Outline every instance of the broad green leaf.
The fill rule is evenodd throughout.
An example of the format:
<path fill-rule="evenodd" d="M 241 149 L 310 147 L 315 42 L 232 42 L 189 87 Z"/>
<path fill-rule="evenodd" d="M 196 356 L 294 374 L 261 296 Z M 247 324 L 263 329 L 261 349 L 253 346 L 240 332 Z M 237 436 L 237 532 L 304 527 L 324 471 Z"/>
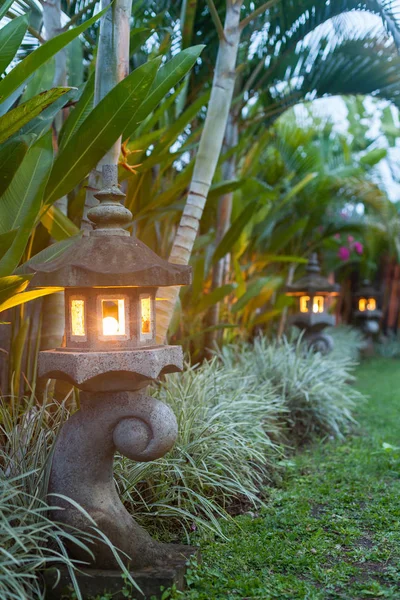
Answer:
<path fill-rule="evenodd" d="M 45 43 L 17 64 L 4 79 L 0 81 L 0 102 L 2 102 L 16 90 L 42 65 L 64 47 L 94 23 L 110 8 L 108 6 L 96 15 L 79 26 L 59 35 Z"/>
<path fill-rule="evenodd" d="M 260 295 L 265 288 L 272 290 L 274 290 L 281 285 L 282 281 L 280 277 L 269 276 L 265 277 L 261 277 L 257 279 L 249 285 L 246 291 L 231 308 L 232 313 L 236 313 L 245 308 L 249 301 L 256 297 Z"/>
<path fill-rule="evenodd" d="M 251 327 L 267 323 L 274 318 L 278 316 L 282 313 L 282 309 L 274 309 L 264 312 L 260 315 L 251 320 Z"/>
<path fill-rule="evenodd" d="M 182 89 L 182 84 L 163 101 L 161 103 L 148 117 L 141 122 L 137 129 L 136 135 L 140 136 L 146 132 L 151 132 L 157 124 L 167 112 L 174 103 L 179 94 Z"/>
<path fill-rule="evenodd" d="M 131 30 L 130 35 L 130 44 L 129 51 L 131 57 L 134 54 L 136 50 L 142 46 L 151 33 L 151 29 L 144 27 L 139 28 L 135 28 Z"/>
<path fill-rule="evenodd" d="M 214 264 L 230 252 L 244 229 L 258 209 L 259 205 L 258 200 L 254 200 L 248 204 L 234 222 L 221 241 L 214 252 L 213 261 Z"/>
<path fill-rule="evenodd" d="M 124 79 L 108 93 L 90 113 L 79 128 L 59 153 L 54 164 L 46 191 L 45 200 L 46 204 L 51 204 L 76 186 L 90 171 L 99 161 L 119 138 L 129 117 L 136 114 L 152 83 L 156 74 L 160 60 L 156 59 L 148 62 L 137 69 Z"/>
<path fill-rule="evenodd" d="M 49 246 L 37 254 L 17 268 L 15 272 L 17 274 L 24 274 L 28 272 L 27 268 L 35 270 L 35 265 L 43 264 L 51 261 L 57 258 L 63 254 L 70 246 L 76 243 L 81 236 L 81 235 L 74 236 L 60 242 L 55 243 Z"/>
<path fill-rule="evenodd" d="M 24 102 L 44 91 L 49 90 L 52 86 L 55 73 L 55 57 L 54 56 L 35 71 L 28 81 L 25 89 L 22 95 L 20 102 Z"/>
<path fill-rule="evenodd" d="M 22 41 L 28 26 L 28 20 L 26 15 L 19 16 L 11 21 L 0 30 L 0 74 L 2 74 L 14 57 Z"/>
<path fill-rule="evenodd" d="M 51 132 L 41 138 L 30 148 L 7 190 L 0 199 L 0 234 L 18 228 L 18 232 L 10 248 L 0 261 L 0 276 L 11 274 L 20 261 L 33 228 L 37 220 L 44 191 L 53 158 L 52 137 Z"/>
<path fill-rule="evenodd" d="M 138 112 L 126 125 L 123 135 L 123 140 L 130 137 L 138 124 L 146 118 L 166 95 L 186 74 L 193 66 L 203 49 L 204 45 L 199 45 L 185 50 L 179 53 L 159 69 L 146 100 L 143 103 Z"/>
<path fill-rule="evenodd" d="M 35 118 L 24 126 L 21 130 L 21 133 L 26 134 L 33 134 L 38 137 L 41 137 L 51 126 L 56 116 L 59 112 L 69 101 L 73 100 L 78 93 L 78 89 L 74 88 L 68 91 L 63 95 L 52 103 L 51 105 Z"/>
<path fill-rule="evenodd" d="M 25 138 L 16 138 L 1 146 L 0 149 L 0 196 L 4 193 L 28 150 L 31 140 L 28 136 Z"/>
<path fill-rule="evenodd" d="M 220 302 L 228 295 L 233 292 L 236 287 L 236 284 L 227 284 L 215 289 L 209 294 L 203 296 L 198 303 L 195 308 L 196 312 L 202 312 L 209 309 L 212 306 Z"/>
<path fill-rule="evenodd" d="M 44 288 L 36 289 L 31 291 L 19 293 L 0 304 L 0 312 L 7 310 L 14 307 L 36 299 L 56 292 L 63 291 L 64 288 L 58 287 L 52 288 Z"/>
<path fill-rule="evenodd" d="M 0 19 L 2 19 L 6 14 L 11 6 L 15 0 L 3 0 L 1 4 L 0 11 Z"/>
<path fill-rule="evenodd" d="M 33 275 L 28 276 L 28 275 L 23 276 L 19 275 L 10 275 L 12 276 L 0 277 L 0 304 L 15 294 L 24 291 Z"/>
<path fill-rule="evenodd" d="M 78 87 L 82 85 L 84 81 L 84 68 L 85 64 L 84 61 L 83 46 L 82 41 L 78 38 L 77 38 L 71 42 L 68 47 L 67 54 L 68 64 L 67 68 L 68 76 L 68 84 L 72 87 Z"/>
<path fill-rule="evenodd" d="M 55 206 L 53 204 L 41 218 L 41 222 L 50 234 L 52 238 L 58 241 L 66 239 L 79 233 L 78 227 L 65 215 Z"/>
<path fill-rule="evenodd" d="M 241 180 L 237 180 L 225 181 L 214 184 L 211 187 L 207 197 L 207 202 L 211 202 L 219 199 L 223 195 L 230 193 L 239 189 L 246 184 L 247 180 L 242 178 Z"/>
<path fill-rule="evenodd" d="M 276 227 L 271 236 L 269 240 L 268 246 L 268 250 L 275 253 L 279 252 L 298 232 L 302 231 L 306 227 L 309 220 L 308 216 L 303 218 L 296 221 L 290 225 L 284 223 L 278 227 Z"/>
<path fill-rule="evenodd" d="M 196 117 L 203 106 L 207 104 L 210 95 L 210 91 L 207 91 L 199 97 L 193 103 L 174 123 L 170 125 L 158 144 L 150 158 L 157 162 L 157 158 L 162 151 L 169 148 L 189 123 Z"/>
<path fill-rule="evenodd" d="M 0 143 L 4 143 L 8 138 L 23 127 L 27 123 L 33 119 L 41 112 L 56 100 L 69 91 L 69 88 L 54 88 L 50 90 L 32 98 L 31 99 L 12 110 L 2 117 L 0 117 Z"/>
<path fill-rule="evenodd" d="M 360 157 L 360 163 L 371 167 L 377 164 L 387 156 L 387 149 L 383 148 L 375 148 L 367 153 Z"/>
<path fill-rule="evenodd" d="M 1 259 L 11 246 L 15 238 L 18 231 L 18 229 L 14 229 L 2 234 L 0 234 L 0 259 Z"/>
<path fill-rule="evenodd" d="M 93 72 L 86 83 L 82 93 L 78 101 L 75 106 L 70 112 L 69 116 L 65 121 L 59 135 L 59 149 L 64 148 L 75 132 L 81 125 L 93 108 L 95 73 Z"/>

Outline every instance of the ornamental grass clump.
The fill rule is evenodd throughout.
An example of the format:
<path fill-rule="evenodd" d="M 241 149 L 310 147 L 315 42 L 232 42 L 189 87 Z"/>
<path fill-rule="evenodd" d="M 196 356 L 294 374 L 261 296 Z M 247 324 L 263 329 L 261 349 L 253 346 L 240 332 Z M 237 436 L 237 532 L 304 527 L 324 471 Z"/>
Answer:
<path fill-rule="evenodd" d="M 239 351 L 233 350 L 230 357 L 227 350 L 222 355 L 222 361 L 232 364 L 232 353 L 241 365 L 244 372 L 253 373 L 255 390 L 266 382 L 270 384 L 276 395 L 280 397 L 287 412 L 287 422 L 291 430 L 301 442 L 317 436 L 331 435 L 341 437 L 354 423 L 352 412 L 356 404 L 363 396 L 350 384 L 354 379 L 352 372 L 356 364 L 349 359 L 326 356 L 307 350 L 301 336 L 295 344 L 291 344 L 285 339 L 279 342 L 270 342 L 263 338 L 257 339 L 253 346 L 243 346 Z"/>
<path fill-rule="evenodd" d="M 135 463 L 120 457 L 116 465 L 116 476 L 120 493 L 136 519 L 144 521 L 147 527 L 155 527 L 160 535 L 160 525 L 169 531 L 179 523 L 188 531 L 195 529 L 221 531 L 218 518 L 229 518 L 228 512 L 236 506 L 257 506 L 261 504 L 260 489 L 269 480 L 282 451 L 278 442 L 280 435 L 279 421 L 284 410 L 280 399 L 267 381 L 255 392 L 250 380 L 238 365 L 227 368 L 215 357 L 211 362 L 196 368 L 188 366 L 182 374 L 168 376 L 167 381 L 153 392 L 157 397 L 171 406 L 178 420 L 179 434 L 175 447 L 165 457 L 150 463 Z M 153 515 L 163 518 L 154 520 Z"/>
<path fill-rule="evenodd" d="M 352 326 L 344 324 L 328 328 L 324 332 L 333 338 L 334 344 L 333 350 L 329 356 L 330 360 L 339 360 L 347 359 L 354 362 L 359 361 L 362 350 L 366 347 L 366 338 L 360 330 Z"/>

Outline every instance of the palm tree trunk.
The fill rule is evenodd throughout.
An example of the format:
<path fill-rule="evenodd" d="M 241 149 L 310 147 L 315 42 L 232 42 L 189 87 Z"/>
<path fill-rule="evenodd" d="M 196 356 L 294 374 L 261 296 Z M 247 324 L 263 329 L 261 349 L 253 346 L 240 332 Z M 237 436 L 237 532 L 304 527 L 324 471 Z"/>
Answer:
<path fill-rule="evenodd" d="M 98 52 L 96 65 L 94 103 L 95 107 L 115 85 L 129 74 L 129 51 L 130 19 L 132 8 L 132 0 L 115 0 L 111 7 L 101 19 Z M 101 187 L 101 173 L 103 164 L 118 165 L 121 146 L 121 139 L 119 139 L 106 154 L 89 176 L 89 185 L 87 190 L 81 228 L 85 230 L 91 230 L 92 226 L 87 216 L 89 210 L 98 204 L 98 200 L 93 196 Z M 111 4 L 111 0 L 102 0 L 102 9 Z"/>
<path fill-rule="evenodd" d="M 242 1 L 227 0 L 226 14 L 223 35 L 220 39 L 219 47 L 210 100 L 196 160 L 187 200 L 170 255 L 170 262 L 178 264 L 188 264 L 199 228 L 200 223 L 207 197 L 215 172 L 222 146 L 232 100 L 235 78 L 235 72 L 240 36 L 240 12 Z M 164 288 L 162 292 L 162 300 L 157 302 L 157 333 L 158 339 L 162 344 L 166 337 L 180 288 Z"/>
<path fill-rule="evenodd" d="M 233 192 L 222 195 L 218 202 L 216 236 L 216 245 L 218 245 L 230 227 L 232 210 Z M 215 329 L 219 321 L 220 311 L 220 303 L 212 305 L 207 316 L 207 329 L 211 329 L 207 332 L 205 344 L 206 348 L 212 350 L 219 336 L 219 332 Z M 226 152 L 236 146 L 238 142 L 238 123 L 236 111 L 230 110 L 225 137 L 225 146 Z M 225 282 L 227 274 L 229 271 L 230 257 L 227 255 L 214 265 L 212 277 L 212 290 L 221 287 Z M 233 153 L 223 165 L 222 169 L 224 181 L 228 181 L 236 178 L 236 157 Z"/>

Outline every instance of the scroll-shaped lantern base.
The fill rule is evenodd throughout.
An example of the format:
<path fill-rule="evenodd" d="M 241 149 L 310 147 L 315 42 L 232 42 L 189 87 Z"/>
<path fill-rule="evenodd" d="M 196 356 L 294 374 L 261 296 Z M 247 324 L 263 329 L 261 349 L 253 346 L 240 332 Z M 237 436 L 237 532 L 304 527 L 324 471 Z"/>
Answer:
<path fill-rule="evenodd" d="M 163 544 L 155 541 L 142 527 L 138 525 L 127 511 L 119 498 L 113 479 L 113 460 L 116 451 L 135 461 L 150 461 L 161 457 L 172 448 L 177 436 L 177 422 L 172 410 L 162 402 L 139 392 L 111 392 L 81 393 L 81 409 L 70 417 L 62 429 L 55 447 L 48 493 L 69 497 L 83 508 L 94 520 L 99 528 L 122 553 L 120 558 L 133 569 L 168 564 L 188 555 L 190 548 L 173 544 Z M 72 504 L 58 497 L 50 497 L 50 504 L 62 508 L 53 512 L 53 518 L 57 521 L 93 534 L 93 524 Z M 94 558 L 91 566 L 101 569 L 118 569 L 116 560 L 106 544 L 100 542 L 93 548 Z M 68 549 L 71 555 L 86 562 L 91 560 L 87 553 L 74 544 Z"/>

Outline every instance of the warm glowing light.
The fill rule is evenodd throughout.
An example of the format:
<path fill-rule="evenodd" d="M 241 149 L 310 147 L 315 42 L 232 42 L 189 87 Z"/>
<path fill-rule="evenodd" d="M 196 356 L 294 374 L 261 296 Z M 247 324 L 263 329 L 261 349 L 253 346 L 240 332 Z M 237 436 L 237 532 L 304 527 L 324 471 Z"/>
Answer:
<path fill-rule="evenodd" d="M 85 321 L 84 300 L 79 299 L 71 300 L 71 332 L 73 336 L 85 336 Z"/>
<path fill-rule="evenodd" d="M 301 296 L 300 299 L 300 312 L 305 313 L 309 312 L 309 306 L 310 297 L 308 296 Z"/>
<path fill-rule="evenodd" d="M 125 303 L 124 299 L 101 299 L 102 313 L 102 325 L 103 335 L 108 336 L 119 336 L 125 334 Z"/>
<path fill-rule="evenodd" d="M 151 327 L 151 297 L 142 297 L 141 300 L 141 334 L 152 334 Z"/>
<path fill-rule="evenodd" d="M 317 314 L 318 313 L 322 313 L 324 310 L 324 300 L 323 296 L 314 296 L 312 300 L 312 312 Z M 310 307 L 311 300 L 310 296 L 300 296 L 300 312 L 307 313 L 311 311 L 311 305 Z"/>
<path fill-rule="evenodd" d="M 322 313 L 324 309 L 324 298 L 321 296 L 315 296 L 313 299 L 313 313 Z"/>
<path fill-rule="evenodd" d="M 370 298 L 366 299 L 362 297 L 359 301 L 359 311 L 361 312 L 368 311 L 372 311 L 376 310 L 377 305 L 376 304 L 376 299 L 374 298 Z"/>
<path fill-rule="evenodd" d="M 118 335 L 119 331 L 119 325 L 118 320 L 112 317 L 106 317 L 104 318 L 103 319 L 103 334 L 106 335 Z"/>

